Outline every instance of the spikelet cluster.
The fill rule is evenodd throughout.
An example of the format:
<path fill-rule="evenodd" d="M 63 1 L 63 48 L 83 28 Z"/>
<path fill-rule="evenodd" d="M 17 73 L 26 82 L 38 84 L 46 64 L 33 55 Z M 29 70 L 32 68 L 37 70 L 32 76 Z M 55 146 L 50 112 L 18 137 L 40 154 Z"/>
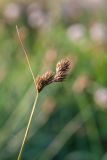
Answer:
<path fill-rule="evenodd" d="M 60 82 L 64 81 L 71 67 L 71 61 L 67 58 L 65 59 L 63 59 L 57 63 L 56 68 L 56 73 L 54 77 L 54 82 Z"/>
<path fill-rule="evenodd" d="M 41 76 L 37 77 L 36 82 L 36 87 L 39 93 L 45 86 L 46 86 L 50 84 L 50 82 L 51 84 L 54 77 L 54 73 L 50 71 L 48 71 Z"/>
<path fill-rule="evenodd" d="M 38 92 L 39 92 L 46 86 L 54 82 L 61 82 L 65 80 L 66 76 L 67 76 L 69 71 L 71 68 L 71 60 L 67 58 L 65 59 L 64 59 L 58 62 L 56 66 L 56 73 L 51 72 L 53 71 L 48 71 L 41 76 L 37 77 L 36 82 L 36 87 Z"/>

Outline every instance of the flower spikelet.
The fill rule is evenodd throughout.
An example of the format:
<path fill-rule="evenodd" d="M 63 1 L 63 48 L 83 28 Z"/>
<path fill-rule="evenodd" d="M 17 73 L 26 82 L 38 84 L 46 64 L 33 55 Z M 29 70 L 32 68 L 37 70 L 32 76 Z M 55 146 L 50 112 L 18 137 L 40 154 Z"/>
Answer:
<path fill-rule="evenodd" d="M 37 77 L 36 82 L 36 87 L 38 91 L 39 92 L 46 86 L 53 82 L 54 74 L 53 72 L 49 71 L 48 71 L 41 76 Z"/>
<path fill-rule="evenodd" d="M 36 87 L 38 92 L 42 92 L 40 91 L 46 86 L 54 82 L 61 82 L 65 80 L 66 76 L 67 76 L 69 71 L 70 71 L 71 67 L 71 60 L 68 58 L 64 58 L 66 59 L 63 59 L 57 63 L 56 67 L 56 71 L 55 75 L 52 71 L 49 71 L 45 72 L 42 76 L 37 77 L 36 82 Z"/>
<path fill-rule="evenodd" d="M 54 77 L 54 82 L 63 82 L 61 81 L 65 80 L 66 76 L 67 76 L 69 71 L 71 67 L 71 63 L 70 59 L 66 58 L 67 59 L 63 59 L 57 63 L 56 68 L 56 73 Z"/>
<path fill-rule="evenodd" d="M 67 73 L 69 71 L 71 64 L 71 63 L 70 59 L 66 58 L 64 59 L 63 59 L 57 63 L 56 68 L 56 73 L 61 72 Z"/>

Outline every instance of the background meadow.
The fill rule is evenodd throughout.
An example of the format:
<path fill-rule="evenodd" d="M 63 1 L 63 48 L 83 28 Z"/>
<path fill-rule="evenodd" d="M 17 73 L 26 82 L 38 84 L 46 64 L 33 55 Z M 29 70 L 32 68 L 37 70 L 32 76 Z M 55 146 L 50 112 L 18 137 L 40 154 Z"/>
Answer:
<path fill-rule="evenodd" d="M 40 75 L 46 71 L 51 69 L 55 72 L 55 64 L 62 58 L 70 56 L 72 57 L 72 70 L 65 82 L 51 85 L 43 89 L 43 90 L 40 94 L 39 99 L 33 119 L 28 139 L 23 152 L 22 159 L 25 160 L 107 160 L 107 44 L 107 0 L 53 0 L 55 1 L 45 0 L 26 1 L 18 0 L 16 1 L 2 0 L 0 2 L 0 160 L 13 160 L 17 159 L 18 154 L 22 141 L 35 96 L 35 90 L 31 75 L 28 68 L 25 58 L 16 33 L 16 25 L 19 26 L 24 44 L 28 51 L 28 54 L 35 76 Z"/>

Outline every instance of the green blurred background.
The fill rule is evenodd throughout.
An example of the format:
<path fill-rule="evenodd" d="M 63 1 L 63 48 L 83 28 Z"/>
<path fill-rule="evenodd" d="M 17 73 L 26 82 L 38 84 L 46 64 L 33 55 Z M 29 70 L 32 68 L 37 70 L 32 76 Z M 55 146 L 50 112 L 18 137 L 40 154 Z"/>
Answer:
<path fill-rule="evenodd" d="M 73 69 L 65 82 L 51 85 L 45 88 L 39 95 L 39 99 L 33 119 L 28 138 L 28 140 L 23 151 L 22 160 L 107 160 L 107 45 L 107 0 L 42 0 L 28 1 L 16 0 L 18 1 L 1 0 L 0 3 L 0 160 L 15 160 L 17 158 L 24 134 L 25 130 L 35 97 L 35 90 L 31 75 L 28 68 L 25 58 L 16 33 L 16 25 L 18 25 L 25 45 L 29 53 L 30 60 L 35 76 L 40 75 L 46 71 L 51 69 L 55 71 L 56 62 L 65 57 L 71 56 Z"/>

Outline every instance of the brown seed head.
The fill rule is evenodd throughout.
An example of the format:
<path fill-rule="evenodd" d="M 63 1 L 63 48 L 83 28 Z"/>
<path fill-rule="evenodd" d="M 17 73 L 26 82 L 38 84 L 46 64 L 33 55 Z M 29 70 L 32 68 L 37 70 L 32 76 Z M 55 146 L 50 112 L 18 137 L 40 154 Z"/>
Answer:
<path fill-rule="evenodd" d="M 37 77 L 36 82 L 36 87 L 39 93 L 46 85 L 48 85 L 53 82 L 54 74 L 53 72 L 49 71 L 48 71 L 41 76 Z"/>
<path fill-rule="evenodd" d="M 57 63 L 56 68 L 56 73 L 61 72 L 67 73 L 70 69 L 71 65 L 71 63 L 70 59 L 66 58 L 64 59 L 63 59 Z"/>
<path fill-rule="evenodd" d="M 56 66 L 56 73 L 54 77 L 54 82 L 63 82 L 61 81 L 65 80 L 66 77 L 71 67 L 71 63 L 70 59 L 66 58 L 67 59 L 64 59 L 58 62 Z"/>
<path fill-rule="evenodd" d="M 45 83 L 45 85 L 50 85 L 48 84 L 52 83 L 54 77 L 54 73 L 51 71 L 47 71 L 46 73 L 42 75 L 42 77 Z"/>
<path fill-rule="evenodd" d="M 54 72 L 48 71 L 41 76 L 37 77 L 36 82 L 36 87 L 39 93 L 45 86 L 46 86 L 54 82 L 60 82 L 64 81 L 71 67 L 71 63 L 70 59 L 66 58 L 67 59 L 64 59 L 57 63 L 56 68 L 56 74 L 52 73 Z"/>

